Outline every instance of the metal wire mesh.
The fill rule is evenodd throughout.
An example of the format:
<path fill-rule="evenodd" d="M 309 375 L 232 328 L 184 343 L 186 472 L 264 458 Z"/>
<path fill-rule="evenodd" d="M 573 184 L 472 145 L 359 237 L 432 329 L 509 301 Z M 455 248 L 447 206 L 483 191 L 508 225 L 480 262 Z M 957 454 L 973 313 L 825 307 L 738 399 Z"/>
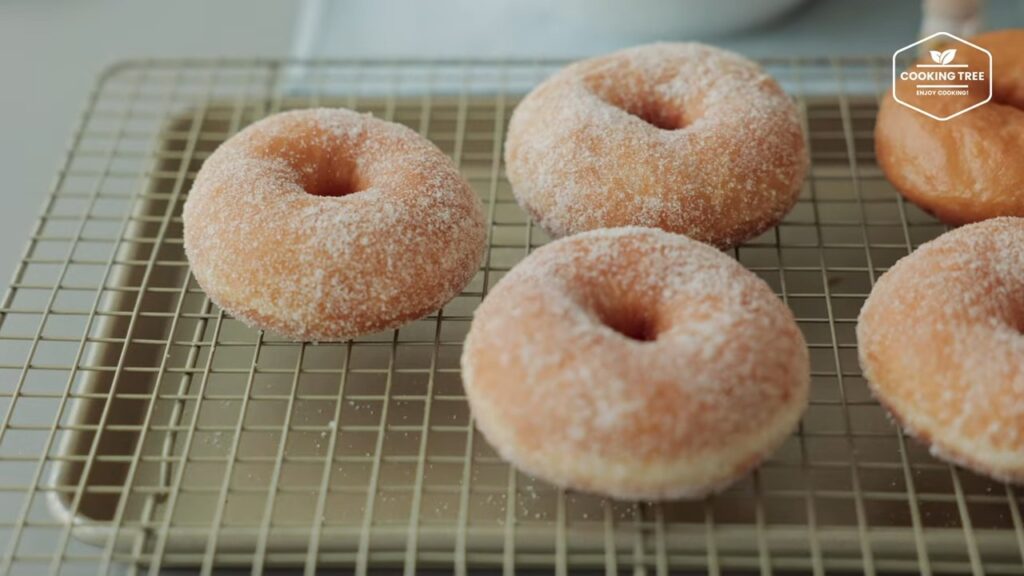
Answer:
<path fill-rule="evenodd" d="M 474 432 L 457 371 L 460 347 L 476 304 L 508 269 L 546 239 L 515 205 L 500 162 L 505 126 L 518 97 L 560 62 L 405 62 L 149 61 L 120 65 L 105 74 L 92 94 L 0 312 L 0 574 L 156 573 L 167 567 L 288 566 L 312 573 L 325 566 L 396 567 L 409 574 L 434 566 L 463 573 L 473 568 L 618 571 L 807 572 L 1022 573 L 1024 541 L 1017 490 L 941 463 L 895 428 L 868 392 L 856 362 L 855 315 L 879 273 L 945 228 L 898 197 L 875 165 L 872 137 L 877 95 L 887 87 L 887 59 L 768 60 L 764 64 L 800 102 L 813 164 L 798 206 L 778 228 L 733 251 L 735 257 L 770 283 L 794 311 L 810 347 L 813 375 L 811 406 L 796 434 L 757 472 L 715 497 L 695 502 L 618 502 L 560 490 L 514 471 Z M 193 176 L 215 146 L 247 123 L 278 110 L 318 105 L 347 106 L 412 126 L 449 153 L 485 203 L 491 229 L 486 263 L 466 291 L 438 313 L 397 330 L 342 344 L 292 344 L 246 328 L 212 305 L 191 277 L 182 249 L 180 211 Z"/>

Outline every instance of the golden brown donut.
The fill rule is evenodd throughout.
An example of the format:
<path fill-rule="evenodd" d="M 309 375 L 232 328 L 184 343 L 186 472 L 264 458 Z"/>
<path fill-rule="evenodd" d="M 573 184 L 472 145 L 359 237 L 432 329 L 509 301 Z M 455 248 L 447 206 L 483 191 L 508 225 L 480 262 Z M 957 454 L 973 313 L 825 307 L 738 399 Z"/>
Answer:
<path fill-rule="evenodd" d="M 875 142 L 877 161 L 887 178 L 902 195 L 944 222 L 957 225 L 999 216 L 1024 216 L 1024 111 L 1024 30 L 1002 30 L 977 36 L 969 40 L 992 53 L 992 101 L 947 121 L 941 122 L 899 104 L 889 92 L 882 99 L 875 129 Z M 964 98 L 978 98 L 974 96 L 947 96 L 941 102 L 928 104 L 941 116 L 965 107 Z M 978 51 L 960 50 L 956 62 L 969 64 L 972 69 L 981 65 Z M 909 95 L 910 103 L 924 96 Z"/>
<path fill-rule="evenodd" d="M 1004 481 L 1024 482 L 1024 251 L 1024 219 L 1005 217 L 965 226 L 934 239 L 900 261 L 879 279 L 861 312 L 857 328 L 861 367 L 874 393 L 911 435 L 930 445 L 932 454 Z"/>
<path fill-rule="evenodd" d="M 295 340 L 344 340 L 366 333 L 392 328 L 434 311 L 460 292 L 477 271 L 485 245 L 485 228 L 478 199 L 448 158 L 438 148 L 408 128 L 343 109 L 313 109 L 281 113 L 256 122 L 222 144 L 202 165 L 184 208 L 184 246 L 196 279 L 213 301 L 248 325 L 273 331 Z"/>
<path fill-rule="evenodd" d="M 494 287 L 475 314 L 461 360 L 464 386 L 477 426 L 501 456 L 529 473 L 558 485 L 629 499 L 696 497 L 720 489 L 749 471 L 778 446 L 795 427 L 808 402 L 809 358 L 804 340 L 790 312 L 765 283 L 734 260 L 707 245 L 656 229 L 628 227 L 590 231 L 558 240 L 531 253 Z"/>
<path fill-rule="evenodd" d="M 572 64 L 543 82 L 518 105 L 510 122 L 505 153 L 508 177 L 519 204 L 547 231 L 556 237 L 598 228 L 636 225 L 660 228 L 723 247 L 737 244 L 775 226 L 796 202 L 808 163 L 797 107 L 773 79 L 756 64 L 736 54 L 700 44 L 678 43 L 645 45 Z"/>

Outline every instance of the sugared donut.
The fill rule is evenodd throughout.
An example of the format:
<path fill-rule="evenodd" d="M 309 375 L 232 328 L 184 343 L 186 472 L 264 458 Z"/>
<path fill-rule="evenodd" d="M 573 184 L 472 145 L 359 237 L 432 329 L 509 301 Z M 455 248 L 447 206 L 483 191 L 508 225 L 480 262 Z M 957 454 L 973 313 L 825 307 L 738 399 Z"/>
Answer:
<path fill-rule="evenodd" d="M 947 121 L 941 122 L 897 103 L 890 92 L 882 100 L 875 129 L 875 144 L 878 163 L 890 182 L 907 198 L 946 223 L 957 225 L 999 216 L 1024 216 L 1024 164 L 1021 153 L 1024 148 L 1024 30 L 1004 30 L 985 34 L 969 39 L 992 52 L 992 101 Z M 965 99 L 975 100 L 979 96 L 944 96 L 937 103 L 935 97 L 919 96 L 915 93 L 902 96 L 912 103 L 921 98 L 929 98 L 929 108 L 941 116 L 965 108 Z M 958 50 L 957 63 L 968 64 L 971 70 L 987 69 L 987 62 L 980 62 L 981 54 L 974 50 Z M 977 91 L 981 87 L 972 82 L 969 91 Z"/>
<path fill-rule="evenodd" d="M 857 330 L 861 368 L 875 394 L 910 434 L 929 444 L 934 455 L 1002 480 L 1024 482 L 1024 252 L 1024 219 L 1004 217 L 969 225 L 940 236 L 904 258 L 879 279 L 860 314 Z"/>
<path fill-rule="evenodd" d="M 568 237 L 539 248 L 501 279 L 477 310 L 461 357 L 464 386 L 477 426 L 501 456 L 527 472 L 559 485 L 629 499 L 696 497 L 721 488 L 752 469 L 794 429 L 807 403 L 809 379 L 808 356 L 803 338 L 789 310 L 762 281 L 734 260 L 707 245 L 656 229 L 629 227 L 597 230 Z"/>
<path fill-rule="evenodd" d="M 485 228 L 478 199 L 442 151 L 408 128 L 343 109 L 311 109 L 278 114 L 256 122 L 222 144 L 202 165 L 184 208 L 184 246 L 195 278 L 214 302 L 244 322 L 298 340 L 344 340 L 365 333 L 392 328 L 434 311 L 460 292 L 476 272 L 485 246 Z"/>
<path fill-rule="evenodd" d="M 641 46 L 572 64 L 543 82 L 518 105 L 511 119 L 506 146 L 507 175 L 519 204 L 547 231 L 557 237 L 603 227 L 636 226 L 658 227 L 723 247 L 737 244 L 774 226 L 796 203 L 808 162 L 796 105 L 758 65 L 736 54 L 700 44 L 680 43 Z"/>

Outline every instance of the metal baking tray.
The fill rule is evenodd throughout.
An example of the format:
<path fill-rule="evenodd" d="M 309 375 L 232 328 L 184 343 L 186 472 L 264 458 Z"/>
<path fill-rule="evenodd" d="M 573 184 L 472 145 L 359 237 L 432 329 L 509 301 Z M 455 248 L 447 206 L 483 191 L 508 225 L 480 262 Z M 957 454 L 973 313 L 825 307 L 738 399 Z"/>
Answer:
<path fill-rule="evenodd" d="M 409 574 L 433 567 L 464 573 L 475 568 L 667 573 L 671 571 L 1021 573 L 1024 536 L 1017 490 L 938 461 L 896 427 L 869 394 L 858 367 L 854 330 L 857 313 L 877 277 L 899 258 L 946 229 L 897 195 L 876 167 L 872 137 L 878 95 L 887 88 L 889 59 L 765 60 L 764 65 L 800 102 L 813 163 L 798 205 L 780 226 L 730 253 L 768 282 L 793 310 L 810 348 L 813 381 L 810 407 L 799 429 L 763 467 L 720 494 L 702 501 L 622 502 L 555 488 L 513 470 L 474 430 L 460 384 L 458 359 L 474 308 L 504 272 L 547 239 L 514 203 L 501 161 L 504 129 L 518 98 L 562 62 L 148 61 L 118 65 L 100 78 L 0 312 L 0 574 L 156 572 L 167 566 L 186 566 L 207 572 L 221 566 L 290 566 L 312 572 L 322 567 L 397 568 Z M 309 106 L 347 106 L 410 125 L 450 154 L 484 202 L 491 230 L 486 261 L 467 289 L 440 312 L 393 331 L 338 344 L 294 344 L 247 328 L 212 305 L 192 278 L 182 249 L 180 212 L 195 172 L 215 146 L 245 125 L 274 111 Z"/>

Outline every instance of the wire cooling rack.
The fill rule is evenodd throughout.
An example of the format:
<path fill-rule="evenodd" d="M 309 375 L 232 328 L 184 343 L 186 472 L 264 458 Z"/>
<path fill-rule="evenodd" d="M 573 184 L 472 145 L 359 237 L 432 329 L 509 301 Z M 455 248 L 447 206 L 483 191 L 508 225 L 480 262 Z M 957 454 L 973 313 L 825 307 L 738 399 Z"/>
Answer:
<path fill-rule="evenodd" d="M 699 502 L 620 502 L 559 490 L 517 472 L 499 459 L 473 428 L 458 376 L 460 347 L 476 304 L 510 267 L 547 239 L 514 204 L 501 161 L 505 126 L 519 96 L 561 64 L 556 62 L 410 62 L 146 61 L 116 66 L 97 83 L 0 311 L 0 574 L 156 573 L 172 565 L 208 573 L 221 566 L 287 566 L 310 574 L 324 567 L 401 569 L 408 575 L 432 567 L 464 573 L 477 567 L 514 571 L 695 572 L 1022 573 L 1024 540 L 1018 491 L 939 462 L 898 430 L 870 396 L 856 362 L 856 313 L 880 273 L 944 227 L 900 199 L 875 166 L 872 137 L 877 95 L 887 88 L 889 59 L 818 59 L 763 62 L 800 103 L 812 156 L 811 170 L 798 205 L 778 228 L 733 251 L 735 257 L 770 283 L 793 310 L 810 346 L 813 376 L 811 406 L 797 431 L 764 466 L 720 495 Z M 397 330 L 342 344 L 292 344 L 246 328 L 210 303 L 191 276 L 182 249 L 180 212 L 196 170 L 217 144 L 250 122 L 281 109 L 344 105 L 412 126 L 449 153 L 486 204 L 491 241 L 484 266 L 465 292 L 438 313 Z"/>

